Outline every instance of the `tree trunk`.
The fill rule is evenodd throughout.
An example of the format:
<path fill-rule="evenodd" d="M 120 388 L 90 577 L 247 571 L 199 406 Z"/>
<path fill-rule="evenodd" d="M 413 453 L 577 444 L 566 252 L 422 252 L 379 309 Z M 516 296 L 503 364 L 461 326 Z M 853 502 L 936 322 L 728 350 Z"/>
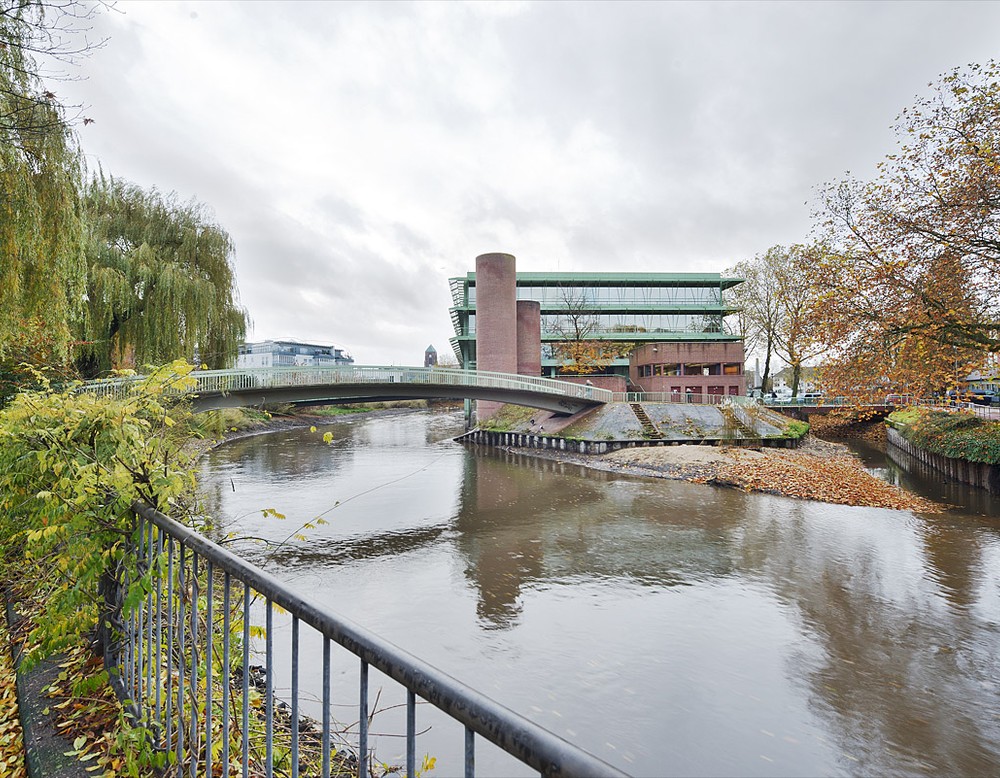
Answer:
<path fill-rule="evenodd" d="M 761 378 L 761 390 L 763 394 L 769 392 L 770 362 L 773 344 L 773 339 L 769 332 L 767 337 L 764 367 Z"/>

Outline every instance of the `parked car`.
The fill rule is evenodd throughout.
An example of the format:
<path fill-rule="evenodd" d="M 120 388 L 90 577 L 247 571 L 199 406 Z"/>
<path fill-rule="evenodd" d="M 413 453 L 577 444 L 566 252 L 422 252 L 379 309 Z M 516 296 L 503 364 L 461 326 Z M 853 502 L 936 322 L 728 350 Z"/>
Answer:
<path fill-rule="evenodd" d="M 976 404 L 989 406 L 994 405 L 1000 405 L 1000 395 L 984 390 L 978 390 L 974 389 L 969 392 L 969 401 Z"/>
<path fill-rule="evenodd" d="M 808 404 L 820 404 L 823 400 L 823 392 L 815 391 L 811 392 L 805 392 L 802 396 L 803 403 Z"/>

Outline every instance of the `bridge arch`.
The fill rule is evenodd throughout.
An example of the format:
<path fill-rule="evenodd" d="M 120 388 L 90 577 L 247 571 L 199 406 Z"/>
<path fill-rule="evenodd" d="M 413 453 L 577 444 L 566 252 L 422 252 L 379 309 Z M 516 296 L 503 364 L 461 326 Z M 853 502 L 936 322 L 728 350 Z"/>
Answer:
<path fill-rule="evenodd" d="M 376 366 L 350 366 L 252 368 L 232 370 L 195 371 L 189 374 L 196 384 L 179 394 L 189 395 L 195 412 L 234 407 L 248 407 L 285 403 L 308 405 L 412 399 L 477 399 L 522 405 L 568 415 L 612 401 L 614 393 L 600 388 L 533 376 L 432 367 Z M 82 389 L 100 394 L 124 394 L 138 378 L 90 382 Z"/>

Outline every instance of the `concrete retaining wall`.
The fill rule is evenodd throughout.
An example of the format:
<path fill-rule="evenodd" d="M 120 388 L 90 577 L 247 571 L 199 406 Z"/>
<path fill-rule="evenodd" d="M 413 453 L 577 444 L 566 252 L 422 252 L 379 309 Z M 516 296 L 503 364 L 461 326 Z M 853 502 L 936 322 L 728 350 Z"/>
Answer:
<path fill-rule="evenodd" d="M 887 444 L 957 481 L 982 488 L 1000 494 L 1000 466 L 973 462 L 967 460 L 948 457 L 927 451 L 914 445 L 908 441 L 895 428 L 887 427 Z"/>
<path fill-rule="evenodd" d="M 790 439 L 756 439 L 752 440 L 730 439 L 681 439 L 675 440 L 653 439 L 599 441 L 593 440 L 573 440 L 560 437 L 512 432 L 499 432 L 475 429 L 457 438 L 461 442 L 469 442 L 496 447 L 548 449 L 583 454 L 601 454 L 625 448 L 685 445 L 728 445 L 732 446 L 749 445 L 780 448 L 795 448 L 799 441 Z"/>

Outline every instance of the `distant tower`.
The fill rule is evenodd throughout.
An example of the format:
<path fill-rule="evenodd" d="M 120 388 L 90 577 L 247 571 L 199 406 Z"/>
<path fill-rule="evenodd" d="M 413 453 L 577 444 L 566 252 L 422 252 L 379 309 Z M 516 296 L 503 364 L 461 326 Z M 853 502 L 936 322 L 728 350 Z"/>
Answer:
<path fill-rule="evenodd" d="M 425 352 L 424 359 L 424 367 L 432 367 L 438 364 L 437 352 L 433 345 L 429 345 Z"/>

